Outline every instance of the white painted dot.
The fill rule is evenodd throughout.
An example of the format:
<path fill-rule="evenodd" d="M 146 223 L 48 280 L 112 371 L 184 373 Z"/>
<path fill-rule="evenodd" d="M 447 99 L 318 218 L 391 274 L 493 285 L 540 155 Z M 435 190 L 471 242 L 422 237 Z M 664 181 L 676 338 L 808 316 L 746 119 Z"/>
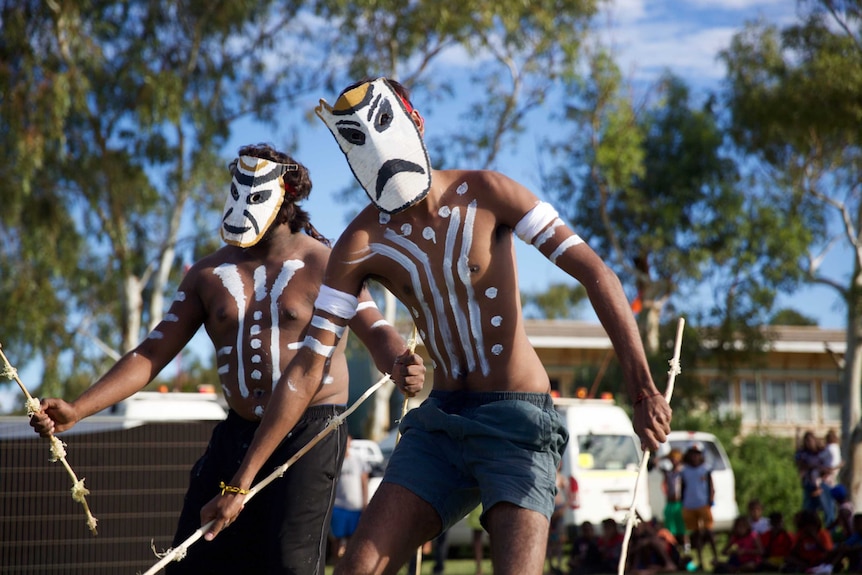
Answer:
<path fill-rule="evenodd" d="M 178 316 L 172 313 L 168 313 L 163 317 L 163 321 L 168 322 L 178 322 L 179 320 Z"/>
<path fill-rule="evenodd" d="M 491 322 L 492 326 L 497 327 L 501 325 L 502 321 L 502 317 L 500 316 L 495 316 L 491 318 Z"/>
<path fill-rule="evenodd" d="M 262 344 L 261 340 L 257 339 L 253 339 L 251 340 L 250 341 L 250 347 L 254 349 L 260 349 Z"/>
<path fill-rule="evenodd" d="M 263 406 L 259 405 L 254 408 L 254 413 L 258 418 L 262 418 L 263 416 L 264 410 Z"/>
<path fill-rule="evenodd" d="M 457 195 L 462 195 L 466 193 L 468 189 L 468 186 L 466 182 L 462 182 L 456 190 Z"/>
<path fill-rule="evenodd" d="M 262 317 L 263 313 L 259 310 L 258 310 L 253 313 L 253 319 L 257 321 L 259 321 Z"/>
<path fill-rule="evenodd" d="M 379 217 L 379 223 L 382 225 L 388 224 L 391 218 L 390 214 L 384 212 L 380 212 Z"/>
<path fill-rule="evenodd" d="M 326 385 L 331 385 L 334 381 L 334 380 L 333 376 L 329 375 L 327 375 L 323 380 L 323 384 Z"/>
<path fill-rule="evenodd" d="M 409 236 L 412 232 L 412 225 L 408 223 L 406 223 L 401 226 L 401 231 L 402 235 L 407 236 Z"/>
<path fill-rule="evenodd" d="M 485 295 L 490 299 L 495 299 L 497 295 L 498 291 L 497 288 L 491 287 L 492 288 L 488 288 L 485 292 Z"/>
<path fill-rule="evenodd" d="M 427 240 L 432 241 L 436 244 L 436 234 L 434 230 L 429 227 L 423 228 L 422 237 Z"/>
<path fill-rule="evenodd" d="M 261 327 L 258 325 L 252 325 L 250 329 L 250 334 L 253 335 L 257 335 L 261 333 Z"/>
<path fill-rule="evenodd" d="M 262 377 L 262 373 L 258 370 L 253 370 L 250 375 L 252 379 L 256 380 L 260 380 Z"/>
<path fill-rule="evenodd" d="M 451 212 L 450 208 L 447 206 L 442 206 L 438 211 L 438 213 L 441 217 L 446 218 L 450 217 Z"/>
<path fill-rule="evenodd" d="M 186 297 L 186 293 L 182 291 L 178 291 L 175 296 L 174 300 L 178 302 L 180 302 L 185 301 Z"/>
<path fill-rule="evenodd" d="M 499 355 L 501 354 L 503 350 L 503 346 L 500 344 L 496 344 L 492 346 L 491 351 L 494 355 Z"/>
<path fill-rule="evenodd" d="M 256 354 L 251 357 L 251 362 L 256 364 L 261 362 L 261 356 Z"/>

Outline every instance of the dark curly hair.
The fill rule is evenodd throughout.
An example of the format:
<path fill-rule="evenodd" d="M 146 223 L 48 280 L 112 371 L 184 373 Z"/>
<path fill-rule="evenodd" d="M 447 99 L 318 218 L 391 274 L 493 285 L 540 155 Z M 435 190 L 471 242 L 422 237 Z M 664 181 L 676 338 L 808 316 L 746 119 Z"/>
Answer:
<path fill-rule="evenodd" d="M 307 198 L 311 194 L 312 184 L 308 170 L 305 166 L 287 154 L 279 151 L 269 144 L 260 144 L 242 146 L 238 152 L 238 156 L 249 156 L 284 164 L 295 164 L 299 169 L 286 171 L 282 177 L 286 190 L 285 199 L 274 221 L 274 226 L 288 224 L 292 233 L 297 233 L 301 230 L 305 231 L 308 235 L 330 247 L 330 241 L 326 238 L 311 224 L 309 214 L 296 203 Z M 231 176 L 235 174 L 238 158 L 229 163 L 229 169 Z"/>

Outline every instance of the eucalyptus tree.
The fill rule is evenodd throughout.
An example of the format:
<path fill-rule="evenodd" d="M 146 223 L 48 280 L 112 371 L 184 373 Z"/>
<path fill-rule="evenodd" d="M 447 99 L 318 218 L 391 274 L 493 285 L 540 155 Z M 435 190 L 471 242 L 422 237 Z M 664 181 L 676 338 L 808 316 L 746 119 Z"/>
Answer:
<path fill-rule="evenodd" d="M 628 284 L 631 295 L 642 306 L 638 318 L 648 351 L 655 354 L 660 347 L 659 330 L 663 307 L 675 296 L 697 289 L 703 279 L 719 266 L 726 266 L 740 254 L 746 236 L 741 227 L 753 214 L 740 187 L 736 162 L 723 151 L 724 136 L 711 100 L 696 106 L 684 81 L 670 75 L 662 76 L 646 104 L 636 107 L 611 56 L 600 49 L 591 59 L 591 74 L 585 90 L 568 102 L 564 121 L 571 128 L 563 132 L 565 140 L 553 142 L 550 148 L 557 162 L 548 175 L 548 187 L 559 200 L 576 229 L 581 230 Z"/>
<path fill-rule="evenodd" d="M 722 56 L 727 66 L 727 102 L 732 118 L 732 133 L 735 143 L 756 159 L 764 190 L 768 190 L 773 211 L 782 215 L 791 232 L 786 235 L 787 250 L 798 255 L 795 263 L 811 282 L 832 288 L 846 306 L 846 348 L 843 371 L 842 433 L 846 442 L 862 414 L 862 221 L 862 14 L 859 1 L 826 0 L 800 3 L 800 20 L 781 29 L 754 22 L 738 33 Z M 836 274 L 822 268 L 825 255 L 839 247 L 847 260 Z M 857 488 L 856 501 L 862 500 Z"/>
<path fill-rule="evenodd" d="M 103 358 L 131 349 L 162 316 L 167 285 L 181 273 L 177 253 L 217 237 L 216 219 L 199 217 L 221 203 L 227 180 L 225 163 L 219 156 L 235 121 L 245 115 L 272 116 L 276 107 L 317 82 L 321 71 L 305 62 L 304 39 L 314 32 L 282 4 L 275 10 L 272 2 L 247 1 L 157 0 L 40 2 L 32 1 L 4 3 L 0 115 L 9 122 L 0 129 L 5 163 L 19 178 L 2 182 L 11 209 L 4 211 L 4 259 L 3 288 L 8 291 L 17 264 L 45 278 L 28 303 L 33 312 L 2 315 L 3 329 L 21 335 L 35 346 L 44 343 L 27 332 L 28 318 L 37 317 L 75 347 L 74 369 L 102 369 Z M 27 246 L 38 208 L 42 219 L 55 218 L 34 248 Z M 59 346 L 41 353 L 45 361 L 53 361 Z M 62 231 L 68 242 L 53 239 Z"/>

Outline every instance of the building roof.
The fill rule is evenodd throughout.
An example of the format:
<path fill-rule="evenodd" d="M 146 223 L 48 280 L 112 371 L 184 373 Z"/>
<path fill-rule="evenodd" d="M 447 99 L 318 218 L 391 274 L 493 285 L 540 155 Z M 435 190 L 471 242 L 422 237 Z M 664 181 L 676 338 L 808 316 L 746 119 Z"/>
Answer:
<path fill-rule="evenodd" d="M 600 324 L 573 320 L 543 320 L 527 319 L 525 325 L 529 340 L 535 348 L 610 349 L 611 343 L 604 329 Z M 846 351 L 845 330 L 825 329 L 814 326 L 767 326 L 767 330 L 771 340 L 770 350 L 785 353 L 821 353 L 830 352 L 842 354 Z"/>

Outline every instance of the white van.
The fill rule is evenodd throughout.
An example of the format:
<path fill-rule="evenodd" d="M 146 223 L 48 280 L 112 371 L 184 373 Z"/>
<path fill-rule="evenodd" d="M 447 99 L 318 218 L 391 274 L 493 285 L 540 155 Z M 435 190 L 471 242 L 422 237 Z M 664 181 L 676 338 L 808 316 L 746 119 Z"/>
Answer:
<path fill-rule="evenodd" d="M 562 471 L 567 483 L 567 508 L 564 518 L 566 528 L 580 525 L 586 521 L 597 525 L 609 517 L 621 524 L 625 522 L 633 501 L 642 451 L 628 414 L 610 399 L 556 398 L 555 403 L 558 411 L 563 415 L 570 435 L 568 445 L 563 455 Z M 642 520 L 652 519 L 653 512 L 649 502 L 647 480 L 646 474 L 641 479 L 634 507 Z"/>
<path fill-rule="evenodd" d="M 668 440 L 661 445 L 656 455 L 656 462 L 649 474 L 649 493 L 651 505 L 657 516 L 662 517 L 665 501 L 665 495 L 662 487 L 663 475 L 662 468 L 668 464 L 667 456 L 673 448 L 684 454 L 694 443 L 701 443 L 706 465 L 710 469 L 715 493 L 715 500 L 712 509 L 714 524 L 714 531 L 724 532 L 730 530 L 733 522 L 739 514 L 735 493 L 735 476 L 727 455 L 722 445 L 715 435 L 705 432 L 683 431 L 672 431 L 668 436 Z"/>

